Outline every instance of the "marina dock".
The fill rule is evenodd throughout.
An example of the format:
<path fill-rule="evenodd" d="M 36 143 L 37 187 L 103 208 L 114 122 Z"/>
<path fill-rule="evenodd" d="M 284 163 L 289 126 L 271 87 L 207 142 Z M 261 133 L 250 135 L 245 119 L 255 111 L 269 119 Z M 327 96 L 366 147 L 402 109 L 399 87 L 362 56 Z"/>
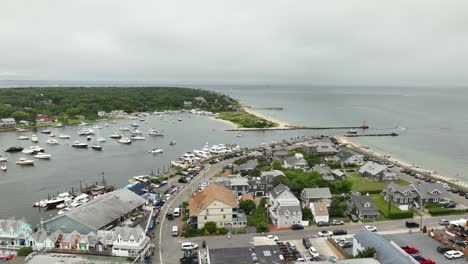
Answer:
<path fill-rule="evenodd" d="M 224 131 L 261 131 L 282 130 L 323 130 L 354 129 L 368 129 L 369 127 L 368 125 L 354 126 L 346 126 L 328 127 L 324 127 L 304 126 L 296 126 L 292 125 L 292 126 L 281 127 L 261 128 L 239 128 L 227 129 Z"/>

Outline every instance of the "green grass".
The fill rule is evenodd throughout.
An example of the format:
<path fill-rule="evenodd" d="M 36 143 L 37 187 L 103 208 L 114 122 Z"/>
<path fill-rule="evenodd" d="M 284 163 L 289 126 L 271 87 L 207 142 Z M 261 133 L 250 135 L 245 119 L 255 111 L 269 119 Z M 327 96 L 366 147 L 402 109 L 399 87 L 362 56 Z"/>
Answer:
<path fill-rule="evenodd" d="M 412 218 L 413 216 L 413 211 L 409 210 L 410 211 L 404 211 L 400 209 L 392 204 L 391 203 L 390 214 L 388 211 L 388 204 L 389 202 L 385 200 L 383 196 L 379 194 L 372 194 L 371 197 L 381 213 L 381 218 L 382 216 L 389 219 L 395 219 Z"/>
<path fill-rule="evenodd" d="M 275 123 L 245 112 L 221 112 L 218 117 L 220 119 L 226 120 L 236 124 L 238 127 L 245 128 L 266 128 L 275 127 L 279 125 Z"/>
<path fill-rule="evenodd" d="M 353 182 L 353 190 L 363 193 L 369 192 L 374 193 L 381 191 L 386 188 L 389 183 L 390 182 L 378 181 L 372 181 L 365 178 L 360 175 L 359 172 L 349 172 L 347 173 L 349 180 L 350 178 Z M 408 185 L 411 183 L 401 178 L 394 182 L 399 185 Z"/>

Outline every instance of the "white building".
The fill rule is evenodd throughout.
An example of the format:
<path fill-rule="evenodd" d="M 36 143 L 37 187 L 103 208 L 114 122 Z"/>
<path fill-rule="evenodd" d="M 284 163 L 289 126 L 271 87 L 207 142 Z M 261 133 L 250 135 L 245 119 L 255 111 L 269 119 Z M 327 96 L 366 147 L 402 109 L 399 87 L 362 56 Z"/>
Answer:
<path fill-rule="evenodd" d="M 314 220 L 316 223 L 319 222 L 329 222 L 329 215 L 326 203 L 322 201 L 318 201 L 311 203 L 311 210 L 313 217 L 314 215 Z"/>
<path fill-rule="evenodd" d="M 133 228 L 129 227 L 118 227 L 113 231 L 112 240 L 112 255 L 122 257 L 135 257 L 139 255 L 148 245 L 150 241 L 150 237 L 147 237 L 143 229 L 139 225 Z"/>
<path fill-rule="evenodd" d="M 8 127 L 13 126 L 17 125 L 16 124 L 16 123 L 15 119 L 11 118 L 2 118 L 4 119 L 0 119 L 0 126 Z"/>
<path fill-rule="evenodd" d="M 289 227 L 294 224 L 300 224 L 302 221 L 302 212 L 299 201 L 289 189 L 289 188 L 281 183 L 270 192 L 269 197 L 270 208 L 269 209 L 269 215 L 272 222 L 275 226 L 280 227 Z"/>

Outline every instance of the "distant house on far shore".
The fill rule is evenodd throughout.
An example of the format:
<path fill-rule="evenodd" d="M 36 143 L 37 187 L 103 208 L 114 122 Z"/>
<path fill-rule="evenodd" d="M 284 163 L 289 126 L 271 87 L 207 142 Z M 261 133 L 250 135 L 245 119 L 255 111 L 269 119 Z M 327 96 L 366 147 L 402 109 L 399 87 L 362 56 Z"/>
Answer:
<path fill-rule="evenodd" d="M 40 124 L 43 123 L 51 123 L 55 121 L 58 118 L 54 116 L 50 116 L 45 114 L 37 114 L 35 120 L 36 118 L 36 123 Z"/>
<path fill-rule="evenodd" d="M 16 124 L 16 123 L 15 119 L 11 118 L 5 118 L 0 120 L 0 126 L 7 127 L 15 126 Z"/>

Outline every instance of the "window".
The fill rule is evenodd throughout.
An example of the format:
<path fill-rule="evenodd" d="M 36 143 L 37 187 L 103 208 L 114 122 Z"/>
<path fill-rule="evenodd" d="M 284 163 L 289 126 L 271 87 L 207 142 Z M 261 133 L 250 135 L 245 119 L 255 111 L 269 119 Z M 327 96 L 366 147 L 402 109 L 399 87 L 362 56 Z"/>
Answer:
<path fill-rule="evenodd" d="M 221 211 L 222 212 L 225 210 L 222 208 Z"/>
<path fill-rule="evenodd" d="M 207 218 L 207 216 L 204 216 L 205 221 Z"/>
<path fill-rule="evenodd" d="M 206 209 L 206 213 L 209 213 L 209 209 Z"/>
<path fill-rule="evenodd" d="M 438 198 L 434 198 L 433 200 L 434 202 L 438 202 L 440 200 Z"/>
<path fill-rule="evenodd" d="M 223 219 L 227 218 L 226 217 L 226 215 L 223 215 Z"/>

